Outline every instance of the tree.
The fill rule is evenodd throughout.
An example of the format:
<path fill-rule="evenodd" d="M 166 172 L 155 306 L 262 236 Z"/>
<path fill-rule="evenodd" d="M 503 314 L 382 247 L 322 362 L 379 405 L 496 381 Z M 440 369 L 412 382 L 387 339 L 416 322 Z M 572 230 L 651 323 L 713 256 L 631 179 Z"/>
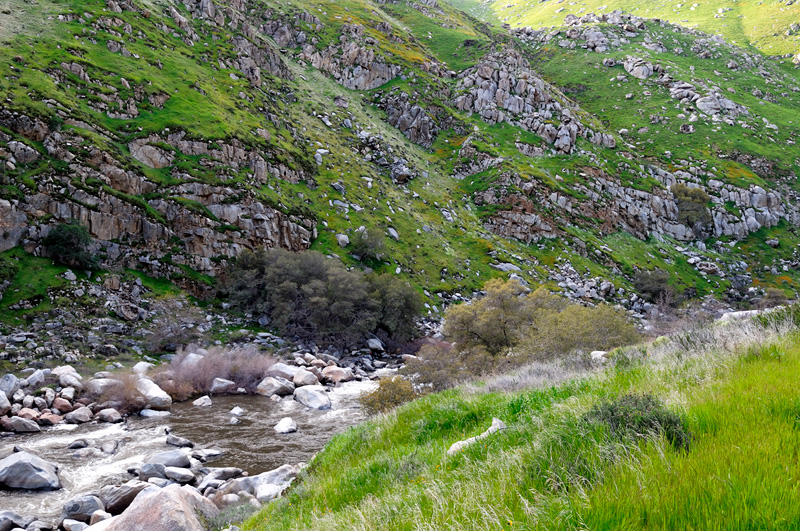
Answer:
<path fill-rule="evenodd" d="M 445 314 L 444 334 L 452 339 L 460 348 L 481 347 L 493 355 L 506 353 L 517 345 L 522 338 L 519 333 L 523 323 L 530 321 L 530 306 L 525 296 L 526 288 L 515 280 L 504 281 L 497 279 L 492 279 L 484 287 L 487 295 L 470 303 L 450 307 Z"/>
<path fill-rule="evenodd" d="M 679 183 L 670 188 L 675 198 L 678 209 L 678 222 L 692 228 L 699 237 L 705 236 L 713 224 L 713 219 L 710 211 L 707 205 L 710 200 L 710 196 L 706 192 L 699 188 L 691 188 L 684 184 Z"/>
<path fill-rule="evenodd" d="M 398 280 L 383 276 L 368 277 L 359 271 L 348 271 L 338 260 L 330 259 L 315 251 L 295 253 L 279 249 L 243 253 L 227 271 L 222 283 L 224 291 L 232 304 L 241 310 L 269 316 L 273 325 L 283 333 L 323 342 L 345 344 L 355 341 L 380 327 L 390 335 L 411 336 L 415 328 L 415 319 L 421 308 L 419 296 L 410 286 Z"/>
<path fill-rule="evenodd" d="M 379 231 L 375 230 L 371 231 L 365 229 L 356 232 L 350 244 L 351 254 L 358 257 L 362 262 L 380 260 L 381 256 L 385 249 L 385 245 L 383 236 Z"/>
<path fill-rule="evenodd" d="M 84 269 L 93 269 L 97 267 L 97 258 L 90 253 L 88 247 L 92 243 L 92 239 L 87 229 L 76 220 L 71 220 L 52 229 L 43 242 L 48 252 L 56 261 L 68 266 Z"/>

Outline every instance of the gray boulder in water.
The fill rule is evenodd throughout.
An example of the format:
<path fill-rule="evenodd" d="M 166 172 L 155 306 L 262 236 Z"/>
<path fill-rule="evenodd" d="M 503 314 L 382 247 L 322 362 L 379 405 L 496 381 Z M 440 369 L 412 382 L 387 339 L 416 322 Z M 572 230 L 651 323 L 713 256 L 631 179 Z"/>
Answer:
<path fill-rule="evenodd" d="M 17 452 L 0 461 L 0 485 L 10 489 L 43 490 L 53 490 L 60 489 L 61 485 L 56 466 L 32 454 L 25 452 Z"/>

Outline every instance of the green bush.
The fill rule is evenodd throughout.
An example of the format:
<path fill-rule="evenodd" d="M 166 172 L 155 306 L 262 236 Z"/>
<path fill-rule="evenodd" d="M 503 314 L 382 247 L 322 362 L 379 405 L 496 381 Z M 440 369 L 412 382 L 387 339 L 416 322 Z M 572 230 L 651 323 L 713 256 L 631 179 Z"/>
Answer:
<path fill-rule="evenodd" d="M 676 299 L 674 288 L 669 284 L 669 274 L 665 271 L 660 269 L 656 269 L 652 271 L 642 270 L 637 273 L 634 279 L 634 285 L 641 296 L 648 301 L 653 302 L 674 302 Z"/>
<path fill-rule="evenodd" d="M 571 303 L 542 289 L 526 294 L 526 289 L 514 280 L 504 282 L 496 278 L 485 285 L 486 296 L 469 303 L 450 307 L 445 314 L 444 335 L 454 342 L 460 353 L 482 350 L 492 356 L 513 355 L 517 357 L 540 359 L 558 357 L 579 350 L 606 350 L 635 342 L 640 337 L 635 327 L 624 312 L 607 305 L 587 307 Z"/>
<path fill-rule="evenodd" d="M 597 404 L 584 416 L 584 420 L 605 425 L 614 436 L 623 439 L 636 439 L 643 438 L 649 435 L 664 435 L 671 445 L 678 450 L 688 450 L 691 440 L 691 436 L 684 418 L 679 414 L 671 411 L 656 397 L 650 394 L 628 394 L 619 398 Z"/>
<path fill-rule="evenodd" d="M 348 344 L 358 340 L 367 334 L 382 330 L 391 336 L 411 336 L 415 331 L 415 320 L 421 308 L 420 295 L 407 283 L 377 275 L 368 276 L 359 271 L 348 271 L 338 260 L 330 259 L 315 251 L 295 253 L 280 249 L 270 249 L 243 253 L 227 271 L 222 283 L 223 293 L 240 310 L 269 316 L 272 325 L 285 334 L 325 343 Z"/>
<path fill-rule="evenodd" d="M 704 236 L 713 223 L 713 219 L 710 211 L 707 205 L 710 200 L 710 196 L 700 188 L 691 188 L 684 184 L 677 184 L 672 186 L 671 190 L 675 198 L 678 209 L 678 222 L 694 229 L 699 236 Z"/>
<path fill-rule="evenodd" d="M 88 249 L 92 239 L 87 229 L 76 220 L 72 220 L 53 228 L 43 242 L 50 256 L 61 264 L 82 269 L 96 269 L 98 262 L 97 257 L 93 256 Z"/>
<path fill-rule="evenodd" d="M 378 230 L 369 231 L 365 229 L 355 233 L 350 244 L 350 252 L 360 260 L 364 262 L 375 261 L 380 260 L 382 255 L 385 251 L 384 236 Z"/>
<path fill-rule="evenodd" d="M 359 399 L 360 403 L 369 414 L 374 414 L 386 412 L 414 399 L 420 396 L 414 389 L 410 381 L 400 376 L 394 376 L 389 378 L 380 379 L 378 388 L 371 392 L 362 394 Z"/>
<path fill-rule="evenodd" d="M 11 281 L 17 274 L 19 270 L 19 266 L 14 259 L 8 257 L 0 256 L 0 283 L 6 281 Z"/>

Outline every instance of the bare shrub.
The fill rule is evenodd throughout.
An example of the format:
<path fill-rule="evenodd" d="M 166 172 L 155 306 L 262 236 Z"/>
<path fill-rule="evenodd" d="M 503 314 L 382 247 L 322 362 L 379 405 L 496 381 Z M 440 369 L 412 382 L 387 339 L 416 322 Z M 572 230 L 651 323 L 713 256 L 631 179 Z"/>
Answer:
<path fill-rule="evenodd" d="M 453 387 L 470 380 L 495 373 L 506 372 L 518 367 L 524 362 L 523 358 L 511 356 L 492 356 L 481 348 L 457 349 L 452 344 L 444 342 L 438 342 L 422 346 L 417 354 L 417 358 L 408 361 L 402 371 L 406 375 L 413 378 L 416 383 L 429 387 L 432 391 L 438 391 Z"/>
<path fill-rule="evenodd" d="M 169 394 L 178 400 L 184 400 L 192 396 L 209 392 L 214 379 L 219 378 L 231 380 L 239 387 L 252 391 L 263 378 L 268 368 L 277 361 L 272 356 L 261 352 L 256 347 L 250 346 L 230 348 L 224 347 L 212 347 L 207 350 L 199 349 L 192 344 L 185 348 L 168 364 L 161 366 L 154 376 L 154 380 Z M 187 361 L 188 354 L 199 351 L 203 353 L 201 359 L 193 358 Z"/>
<path fill-rule="evenodd" d="M 95 398 L 101 409 L 110 408 L 114 408 L 122 414 L 129 414 L 137 412 L 146 407 L 147 402 L 144 396 L 140 393 L 136 387 L 136 383 L 140 376 L 131 372 L 127 372 L 114 375 L 113 384 L 108 386 L 100 396 Z"/>
<path fill-rule="evenodd" d="M 369 414 L 375 414 L 385 412 L 412 400 L 419 396 L 410 381 L 400 376 L 395 376 L 387 378 L 380 379 L 378 388 L 371 392 L 362 394 L 359 398 L 359 402 Z"/>

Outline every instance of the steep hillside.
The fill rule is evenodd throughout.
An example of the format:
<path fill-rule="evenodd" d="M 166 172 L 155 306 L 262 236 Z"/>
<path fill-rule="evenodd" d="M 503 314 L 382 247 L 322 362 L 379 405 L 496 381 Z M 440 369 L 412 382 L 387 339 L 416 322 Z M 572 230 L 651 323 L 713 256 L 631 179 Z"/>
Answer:
<path fill-rule="evenodd" d="M 800 44 L 800 6 L 791 0 L 699 2 L 676 2 L 661 0 L 644 2 L 640 0 L 586 0 L 579 2 L 532 2 L 496 0 L 483 1 L 473 0 L 460 0 L 456 3 L 467 11 L 483 18 L 508 24 L 513 28 L 527 26 L 536 28 L 559 25 L 565 16 L 572 14 L 579 17 L 589 13 L 609 13 L 617 9 L 642 18 L 661 19 L 690 28 L 695 28 L 713 35 L 719 34 L 733 44 L 746 48 L 753 48 L 770 55 L 797 55 Z"/>
<path fill-rule="evenodd" d="M 19 245 L 43 255 L 42 239 L 57 224 L 76 218 L 89 229 L 104 266 L 140 269 L 202 290 L 230 259 L 249 247 L 278 246 L 296 250 L 311 248 L 337 255 L 348 265 L 398 273 L 426 292 L 431 314 L 441 310 L 441 299 L 476 290 L 492 275 L 517 275 L 532 282 L 544 282 L 576 298 L 613 300 L 643 313 L 650 308 L 630 293 L 636 270 L 659 267 L 672 273 L 672 284 L 689 295 L 753 298 L 752 285 L 779 286 L 791 293 L 798 281 L 794 206 L 798 160 L 794 115 L 800 105 L 794 69 L 695 31 L 625 16 L 567 19 L 568 27 L 551 31 L 499 30 L 441 1 L 380 3 L 367 0 L 256 2 L 247 1 L 43 1 L 33 4 L 12 1 L 3 13 L 1 61 L 9 68 L 0 80 L 0 156 L 5 159 L 0 185 L 0 251 Z M 383 237 L 384 247 L 375 260 L 352 250 L 363 231 Z M 690 187 L 704 191 L 689 198 Z"/>

